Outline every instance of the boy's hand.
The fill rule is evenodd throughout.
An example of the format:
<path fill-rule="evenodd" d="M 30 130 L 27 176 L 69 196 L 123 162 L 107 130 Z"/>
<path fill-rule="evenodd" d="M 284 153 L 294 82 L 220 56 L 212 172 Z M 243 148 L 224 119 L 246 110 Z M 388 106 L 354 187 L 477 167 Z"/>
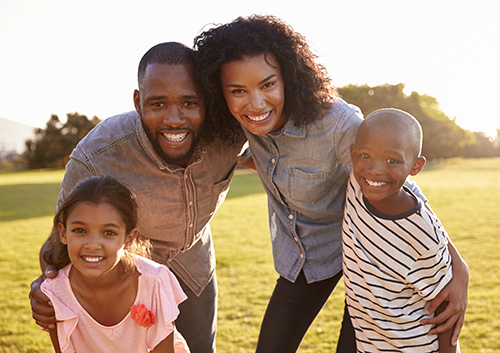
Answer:
<path fill-rule="evenodd" d="M 45 329 L 51 329 L 55 328 L 56 319 L 54 310 L 52 304 L 47 296 L 41 291 L 40 286 L 45 278 L 53 278 L 57 275 L 57 271 L 55 271 L 51 268 L 48 267 L 44 274 L 43 274 L 32 282 L 30 291 L 29 296 L 31 304 L 32 316 L 36 323 L 40 326 Z"/>
<path fill-rule="evenodd" d="M 445 310 L 435 317 L 424 319 L 420 322 L 423 324 L 435 324 L 439 325 L 429 331 L 429 335 L 435 335 L 446 331 L 454 327 L 453 333 L 451 339 L 451 344 L 455 346 L 464 323 L 466 309 L 468 301 L 469 270 L 464 261 L 453 263 L 453 278 L 431 302 L 428 309 L 428 314 L 433 313 L 441 303 L 448 300 L 448 304 Z"/>

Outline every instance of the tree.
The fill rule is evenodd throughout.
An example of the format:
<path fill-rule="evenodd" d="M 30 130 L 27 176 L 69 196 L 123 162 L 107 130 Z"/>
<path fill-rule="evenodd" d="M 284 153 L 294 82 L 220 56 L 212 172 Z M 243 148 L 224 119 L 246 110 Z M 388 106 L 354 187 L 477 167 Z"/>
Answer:
<path fill-rule="evenodd" d="M 407 95 L 403 92 L 405 84 L 391 85 L 387 84 L 375 87 L 350 85 L 337 89 L 340 95 L 348 102 L 358 106 L 365 115 L 377 109 L 390 107 L 405 110 L 414 116 L 420 122 L 423 132 L 423 155 L 429 159 L 459 157 L 483 157 L 500 156 L 500 131 L 498 134 L 496 142 L 489 139 L 482 133 L 476 133 L 465 130 L 456 124 L 455 120 L 448 117 L 440 109 L 439 104 L 434 97 L 427 95 L 421 95 L 416 92 Z"/>
<path fill-rule="evenodd" d="M 26 160 L 27 164 L 30 169 L 47 168 L 63 168 L 68 161 L 70 154 L 77 144 L 92 128 L 98 124 L 101 120 L 95 116 L 90 121 L 85 115 L 81 115 L 77 113 L 68 113 L 66 123 L 62 124 L 57 115 L 53 114 L 47 123 L 45 129 L 36 129 L 34 139 L 26 141 L 26 150 L 23 156 Z"/>

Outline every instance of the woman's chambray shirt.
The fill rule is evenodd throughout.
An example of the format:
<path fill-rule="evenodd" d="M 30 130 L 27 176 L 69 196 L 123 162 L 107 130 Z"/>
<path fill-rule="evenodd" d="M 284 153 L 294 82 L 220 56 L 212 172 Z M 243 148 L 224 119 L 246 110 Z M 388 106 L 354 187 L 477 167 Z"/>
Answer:
<path fill-rule="evenodd" d="M 141 234 L 152 240 L 154 248 L 153 260 L 166 265 L 198 296 L 211 279 L 215 269 L 215 259 L 209 222 L 226 196 L 234 169 L 245 147 L 245 138 L 235 147 L 231 147 L 217 139 L 210 143 L 200 142 L 186 168 L 168 164 L 156 153 L 145 132 L 138 114 L 134 111 L 106 119 L 97 125 L 74 149 L 67 164 L 58 203 L 62 201 L 77 182 L 90 175 L 108 175 L 127 186 L 136 197 L 138 208 L 138 228 Z"/>
<path fill-rule="evenodd" d="M 322 119 L 295 127 L 291 119 L 279 130 L 263 135 L 254 135 L 245 130 L 257 171 L 268 196 L 268 206 L 270 230 L 275 268 L 279 274 L 293 283 L 302 269 L 308 283 L 322 280 L 332 277 L 342 269 L 342 251 L 341 234 L 347 181 L 350 169 L 350 145 L 354 143 L 356 134 L 363 118 L 360 109 L 338 98 L 329 111 Z"/>

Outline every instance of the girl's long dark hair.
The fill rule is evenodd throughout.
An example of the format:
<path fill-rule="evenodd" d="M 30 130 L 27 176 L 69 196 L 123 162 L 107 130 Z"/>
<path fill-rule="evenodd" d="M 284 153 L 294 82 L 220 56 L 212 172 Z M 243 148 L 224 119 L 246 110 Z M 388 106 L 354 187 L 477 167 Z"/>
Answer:
<path fill-rule="evenodd" d="M 58 229 L 59 222 L 65 225 L 69 215 L 79 203 L 86 201 L 97 204 L 102 203 L 107 203 L 114 207 L 120 215 L 126 226 L 126 233 L 128 234 L 136 227 L 137 221 L 137 206 L 134 195 L 123 185 L 113 178 L 106 176 L 93 176 L 82 180 L 71 191 L 57 211 L 53 221 L 53 231 L 48 243 L 47 250 L 43 253 L 43 258 L 46 263 L 58 270 L 70 263 L 67 246 L 60 241 Z M 149 240 L 139 235 L 134 241 L 131 246 L 125 249 L 125 255 L 122 259 L 128 269 L 134 268 L 133 254 L 149 257 L 152 249 Z"/>

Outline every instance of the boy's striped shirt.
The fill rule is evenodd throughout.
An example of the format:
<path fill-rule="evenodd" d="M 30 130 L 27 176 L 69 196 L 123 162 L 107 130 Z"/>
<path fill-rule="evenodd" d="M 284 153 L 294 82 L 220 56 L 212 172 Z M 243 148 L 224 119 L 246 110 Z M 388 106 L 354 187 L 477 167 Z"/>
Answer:
<path fill-rule="evenodd" d="M 452 278 L 451 259 L 447 246 L 448 240 L 446 232 L 438 219 L 429 207 L 406 189 L 417 201 L 417 206 L 407 213 L 393 217 L 380 214 L 369 205 L 362 195 L 360 188 L 352 174 L 349 179 L 343 228 L 343 266 L 347 306 L 355 329 L 358 352 L 438 352 L 437 336 L 426 335 L 432 326 L 419 324 L 424 317 L 429 303 Z"/>

